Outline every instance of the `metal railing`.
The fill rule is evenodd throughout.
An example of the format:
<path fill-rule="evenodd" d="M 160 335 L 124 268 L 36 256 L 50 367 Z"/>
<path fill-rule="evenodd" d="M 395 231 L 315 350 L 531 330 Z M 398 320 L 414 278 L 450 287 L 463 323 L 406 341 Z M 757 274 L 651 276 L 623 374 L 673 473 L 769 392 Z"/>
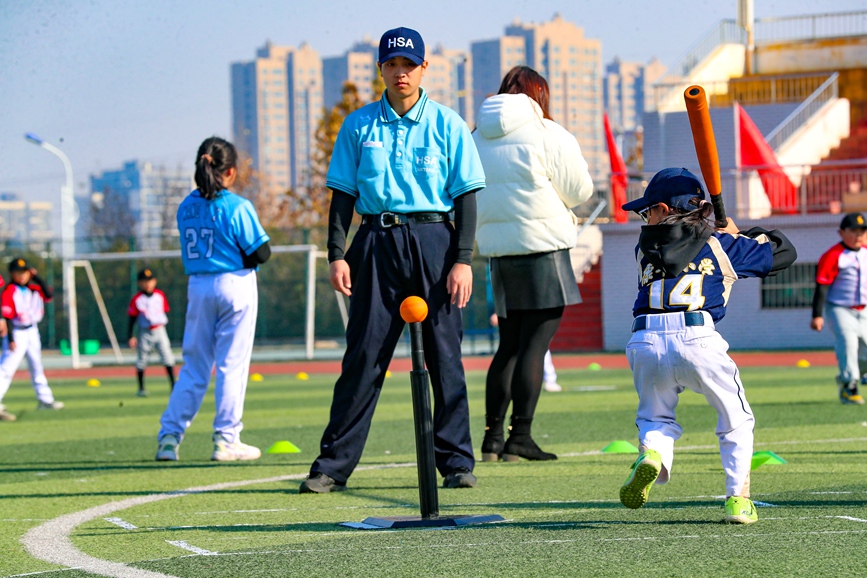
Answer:
<path fill-rule="evenodd" d="M 853 211 L 867 211 L 867 158 L 846 161 L 827 162 L 814 166 L 799 165 L 781 167 L 785 174 L 766 176 L 764 185 L 757 174 L 758 170 L 772 167 L 726 168 L 721 169 L 723 193 L 726 200 L 728 216 L 739 219 L 751 219 L 774 215 L 805 215 L 821 213 L 843 213 Z M 630 174 L 626 192 L 626 202 L 641 198 L 654 173 Z M 772 208 L 769 201 L 765 213 L 750 204 L 751 191 L 773 197 L 777 204 Z M 639 222 L 641 217 L 629 212 L 629 222 Z M 611 217 L 612 208 L 602 213 L 602 219 Z M 766 192 L 765 185 L 771 190 Z M 694 170 L 698 175 L 698 166 Z"/>
<path fill-rule="evenodd" d="M 814 73 L 810 74 L 782 75 L 758 78 L 734 78 L 729 81 L 728 91 L 724 94 L 718 94 L 711 95 L 711 106 L 724 107 L 730 106 L 735 102 L 744 105 L 752 105 L 796 102 L 801 103 L 811 97 L 815 92 L 829 77 L 828 73 Z"/>
<path fill-rule="evenodd" d="M 782 144 L 800 128 L 828 102 L 837 98 L 839 93 L 838 88 L 838 82 L 839 74 L 835 72 L 824 82 L 800 105 L 764 138 L 774 151 L 778 150 Z"/>
<path fill-rule="evenodd" d="M 850 12 L 831 13 L 797 16 L 764 18 L 755 20 L 754 31 L 756 45 L 776 43 L 785 41 L 818 39 L 823 38 L 834 38 L 867 35 L 867 11 L 848 11 Z"/>

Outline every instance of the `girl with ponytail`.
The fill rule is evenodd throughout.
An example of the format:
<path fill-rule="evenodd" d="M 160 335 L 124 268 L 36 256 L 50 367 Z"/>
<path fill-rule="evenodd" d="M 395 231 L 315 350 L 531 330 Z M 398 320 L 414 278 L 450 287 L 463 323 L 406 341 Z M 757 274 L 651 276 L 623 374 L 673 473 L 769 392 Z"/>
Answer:
<path fill-rule="evenodd" d="M 237 177 L 237 152 L 232 144 L 218 137 L 210 137 L 199 146 L 195 163 L 195 181 L 197 186 L 179 206 L 177 218 L 185 273 L 189 276 L 188 299 L 183 346 L 184 364 L 161 421 L 156 460 L 175 461 L 185 431 L 197 414 L 210 381 L 212 369 L 216 366 L 214 435 L 212 461 L 255 460 L 262 454 L 258 448 L 240 442 L 241 420 L 257 316 L 258 302 L 256 270 L 270 257 L 269 237 L 263 228 L 251 202 L 229 191 Z"/>

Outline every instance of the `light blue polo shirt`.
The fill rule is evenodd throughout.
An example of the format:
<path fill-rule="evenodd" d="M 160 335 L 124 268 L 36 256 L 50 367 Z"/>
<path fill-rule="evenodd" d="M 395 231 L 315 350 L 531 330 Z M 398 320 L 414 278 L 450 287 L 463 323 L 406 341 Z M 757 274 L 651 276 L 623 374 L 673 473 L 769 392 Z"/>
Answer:
<path fill-rule="evenodd" d="M 261 224 L 251 202 L 224 189 L 209 201 L 203 198 L 197 189 L 183 200 L 178 209 L 177 220 L 182 250 L 182 260 L 186 275 L 225 273 L 245 269 L 241 253 L 249 256 L 270 239 Z"/>
<path fill-rule="evenodd" d="M 325 186 L 357 197 L 355 210 L 361 214 L 428 212 L 448 212 L 454 209 L 453 199 L 465 193 L 485 187 L 485 176 L 477 150 L 467 125 L 456 112 L 428 99 L 422 88 L 419 100 L 405 116 L 401 117 L 393 111 L 384 93 L 380 100 L 356 110 L 345 119 L 336 140 Z"/>

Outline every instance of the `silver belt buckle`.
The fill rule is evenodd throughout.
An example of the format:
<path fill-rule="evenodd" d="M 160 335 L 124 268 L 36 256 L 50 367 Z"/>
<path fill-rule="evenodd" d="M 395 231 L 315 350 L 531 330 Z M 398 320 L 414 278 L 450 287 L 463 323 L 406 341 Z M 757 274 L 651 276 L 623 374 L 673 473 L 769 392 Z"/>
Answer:
<path fill-rule="evenodd" d="M 396 214 L 391 212 L 384 212 L 379 215 L 379 223 L 382 228 L 389 228 L 399 223 L 399 221 Z M 386 222 L 386 218 L 390 218 L 390 222 Z"/>

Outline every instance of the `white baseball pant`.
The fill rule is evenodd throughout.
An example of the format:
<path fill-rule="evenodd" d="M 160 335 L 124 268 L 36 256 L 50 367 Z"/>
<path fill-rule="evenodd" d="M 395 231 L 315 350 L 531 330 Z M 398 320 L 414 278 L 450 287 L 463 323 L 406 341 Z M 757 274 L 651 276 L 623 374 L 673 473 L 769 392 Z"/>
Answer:
<path fill-rule="evenodd" d="M 152 350 L 156 349 L 164 366 L 173 366 L 175 362 L 170 343 L 165 326 L 160 326 L 154 329 L 141 329 L 138 341 L 137 356 L 135 367 L 139 370 L 145 370 L 148 364 L 148 358 Z"/>
<path fill-rule="evenodd" d="M 844 384 L 859 380 L 867 370 L 867 326 L 867 309 L 857 310 L 833 304 L 827 302 L 827 308 L 830 325 L 835 337 L 835 352 L 838 363 L 840 381 Z"/>
<path fill-rule="evenodd" d="M 747 401 L 736 364 L 727 354 L 728 344 L 715 330 L 709 314 L 703 311 L 705 322 L 703 326 L 686 327 L 682 312 L 646 316 L 646 329 L 634 332 L 627 346 L 627 353 L 639 399 L 636 423 L 639 430 L 639 445 L 660 452 L 663 468 L 656 483 L 663 484 L 669 480 L 672 467 L 675 441 L 681 436 L 682 428 L 676 421 L 675 412 L 680 393 L 687 388 L 704 396 L 718 414 L 716 432 L 719 442 L 722 465 L 725 472 L 727 496 L 740 496 L 749 475 L 753 450 L 754 417 Z"/>
<path fill-rule="evenodd" d="M 32 385 L 36 393 L 37 399 L 41 402 L 49 404 L 54 402 L 54 397 L 44 373 L 41 358 L 41 340 L 37 325 L 33 325 L 26 329 L 9 329 L 14 332 L 14 339 L 16 346 L 15 352 L 10 349 L 8 336 L 3 338 L 3 352 L 0 358 L 0 402 L 3 399 L 22 360 L 26 356 L 31 376 Z"/>
<path fill-rule="evenodd" d="M 231 443 L 237 440 L 243 427 L 241 421 L 257 316 L 258 301 L 257 278 L 255 270 L 245 269 L 234 272 L 210 275 L 202 274 L 190 276 L 188 287 L 188 302 L 182 351 L 184 362 L 162 418 L 159 439 L 167 435 L 174 435 L 181 439 L 197 413 L 210 382 L 212 372 L 216 364 L 215 398 L 216 412 L 213 429 Z"/>
<path fill-rule="evenodd" d="M 543 381 L 546 383 L 556 383 L 557 379 L 556 369 L 553 363 L 552 355 L 550 350 L 547 350 L 544 358 L 543 371 Z"/>

